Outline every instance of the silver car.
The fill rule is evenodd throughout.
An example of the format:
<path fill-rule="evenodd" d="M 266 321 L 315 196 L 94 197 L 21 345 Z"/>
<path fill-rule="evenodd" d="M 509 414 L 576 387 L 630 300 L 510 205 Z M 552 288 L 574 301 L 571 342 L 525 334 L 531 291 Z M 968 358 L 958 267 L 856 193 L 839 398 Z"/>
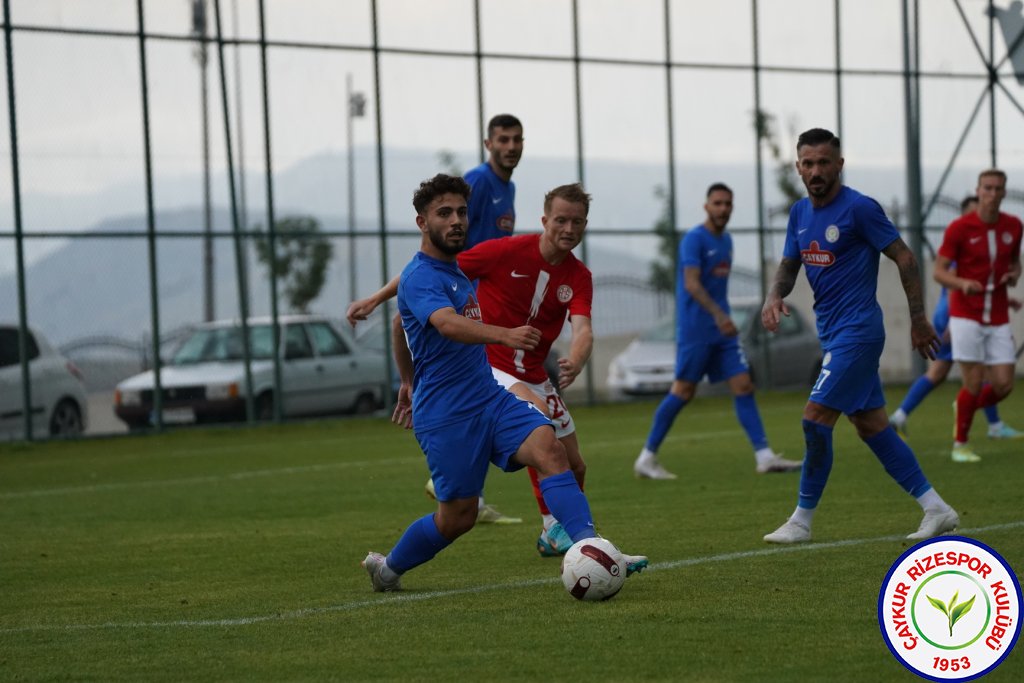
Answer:
<path fill-rule="evenodd" d="M 822 357 L 815 327 L 792 307 L 790 317 L 784 317 L 777 332 L 773 334 L 767 333 L 760 324 L 760 302 L 731 304 L 731 316 L 738 329 L 741 343 L 750 365 L 752 378 L 762 386 L 783 387 L 810 387 L 818 377 Z M 660 394 L 667 392 L 675 377 L 676 346 L 674 317 L 668 316 L 634 340 L 610 362 L 608 374 L 608 387 L 612 397 Z M 770 351 L 770 364 L 766 362 L 761 343 L 765 340 Z M 769 374 L 770 365 L 770 384 L 763 381 Z"/>
<path fill-rule="evenodd" d="M 26 342 L 30 377 L 32 425 L 33 436 L 69 437 L 84 433 L 87 417 L 87 403 L 82 374 L 76 366 L 56 351 L 39 331 L 29 328 Z M 22 371 L 20 360 L 18 326 L 6 324 L 0 326 L 0 439 L 24 439 L 24 409 Z"/>
<path fill-rule="evenodd" d="M 274 384 L 272 321 L 268 318 L 253 318 L 248 323 L 255 416 L 264 421 L 273 417 L 275 402 L 280 401 L 282 415 L 289 417 L 349 412 L 362 413 L 372 412 L 382 405 L 386 374 L 383 354 L 360 346 L 348 332 L 333 325 L 327 318 L 307 315 L 279 316 L 281 333 L 280 358 L 282 396 L 275 395 Z M 183 342 L 161 372 L 163 420 L 166 424 L 244 420 L 246 387 L 241 326 L 238 321 L 226 320 L 198 325 Z M 124 380 L 116 386 L 114 413 L 133 430 L 154 424 L 154 372 L 150 370 Z"/>

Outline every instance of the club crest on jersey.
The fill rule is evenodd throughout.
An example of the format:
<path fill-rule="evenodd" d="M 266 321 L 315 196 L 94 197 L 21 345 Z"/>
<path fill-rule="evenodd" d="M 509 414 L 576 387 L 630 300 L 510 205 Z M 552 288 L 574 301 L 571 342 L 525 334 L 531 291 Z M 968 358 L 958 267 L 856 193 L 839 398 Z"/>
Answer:
<path fill-rule="evenodd" d="M 501 230 L 510 233 L 514 231 L 515 217 L 513 213 L 506 213 L 498 218 L 496 225 Z"/>
<path fill-rule="evenodd" d="M 1009 245 L 1012 243 L 1013 239 L 1012 235 L 1008 232 L 1003 232 L 1001 238 L 1005 245 Z"/>
<path fill-rule="evenodd" d="M 825 239 L 830 243 L 835 243 L 839 239 L 840 235 L 839 227 L 833 224 L 828 226 L 825 231 Z"/>
<path fill-rule="evenodd" d="M 573 291 L 571 287 L 564 284 L 558 287 L 556 294 L 558 301 L 564 304 L 568 302 L 572 299 Z"/>
<path fill-rule="evenodd" d="M 801 259 L 807 266 L 814 266 L 827 267 L 833 265 L 836 260 L 834 253 L 821 249 L 817 240 L 810 242 L 808 249 L 801 250 Z"/>
<path fill-rule="evenodd" d="M 470 293 L 463 308 L 462 315 L 467 318 L 478 322 L 482 322 L 482 319 L 480 307 L 474 295 Z"/>

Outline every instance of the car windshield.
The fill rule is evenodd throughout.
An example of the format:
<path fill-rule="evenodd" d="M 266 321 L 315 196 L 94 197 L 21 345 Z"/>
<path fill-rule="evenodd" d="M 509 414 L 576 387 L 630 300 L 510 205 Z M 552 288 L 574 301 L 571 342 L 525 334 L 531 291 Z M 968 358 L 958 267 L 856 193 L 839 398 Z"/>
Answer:
<path fill-rule="evenodd" d="M 676 337 L 675 332 L 675 322 L 674 317 L 668 316 L 656 325 L 641 334 L 640 339 L 646 342 L 674 342 Z M 752 309 L 748 306 L 731 306 L 731 317 L 738 330 L 743 330 L 748 319 Z"/>
<path fill-rule="evenodd" d="M 171 361 L 171 365 L 186 365 L 207 362 L 230 361 L 238 361 L 243 359 L 242 333 L 240 327 L 201 328 L 192 333 L 177 351 Z M 249 326 L 250 353 L 253 360 L 271 359 L 273 347 L 271 326 L 267 325 Z"/>

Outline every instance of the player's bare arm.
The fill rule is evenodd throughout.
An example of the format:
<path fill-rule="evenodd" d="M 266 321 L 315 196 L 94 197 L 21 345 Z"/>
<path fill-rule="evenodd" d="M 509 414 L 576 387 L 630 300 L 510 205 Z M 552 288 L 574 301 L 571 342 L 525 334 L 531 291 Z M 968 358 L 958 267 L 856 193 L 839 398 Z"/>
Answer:
<path fill-rule="evenodd" d="M 902 239 L 897 239 L 884 249 L 883 253 L 894 262 L 897 266 L 908 303 L 911 326 L 911 340 L 913 348 L 924 358 L 934 359 L 941 343 L 926 314 L 921 276 L 916 259 L 913 254 Z"/>
<path fill-rule="evenodd" d="M 784 300 L 793 290 L 801 265 L 799 260 L 791 258 L 783 257 L 775 273 L 772 284 L 762 309 L 762 323 L 765 329 L 771 332 L 775 332 L 783 315 L 790 316 L 789 309 Z"/>
<path fill-rule="evenodd" d="M 731 337 L 738 335 L 738 330 L 730 316 L 723 311 L 706 290 L 700 280 L 701 271 L 699 267 L 687 265 L 684 269 L 684 287 L 693 299 L 706 311 L 712 316 L 719 330 L 723 335 Z"/>
<path fill-rule="evenodd" d="M 933 269 L 933 279 L 940 284 L 949 289 L 961 291 L 965 294 L 976 294 L 984 291 L 983 285 L 977 281 L 958 277 L 956 269 L 953 265 L 953 261 L 947 257 L 937 254 Z"/>
<path fill-rule="evenodd" d="M 392 324 L 392 346 L 394 358 L 399 372 L 400 382 L 396 404 L 392 417 L 393 422 L 407 429 L 412 429 L 412 400 L 413 360 L 404 331 L 400 315 L 395 315 Z"/>
<path fill-rule="evenodd" d="M 443 336 L 451 340 L 467 344 L 501 344 L 514 349 L 531 350 L 537 347 L 540 340 L 540 331 L 533 327 L 527 325 L 514 328 L 508 328 L 476 322 L 457 313 L 454 308 L 446 307 L 431 313 L 429 321 Z"/>
<path fill-rule="evenodd" d="M 588 316 L 574 315 L 570 317 L 572 336 L 568 357 L 559 358 L 558 362 L 559 366 L 558 385 L 559 389 L 564 389 L 571 385 L 590 358 L 593 348 L 593 334 L 591 320 Z"/>
<path fill-rule="evenodd" d="M 377 292 L 365 298 L 352 302 L 349 306 L 346 313 L 346 318 L 350 324 L 354 327 L 358 321 L 364 320 L 382 303 L 396 296 L 399 284 L 400 276 L 396 276 Z"/>

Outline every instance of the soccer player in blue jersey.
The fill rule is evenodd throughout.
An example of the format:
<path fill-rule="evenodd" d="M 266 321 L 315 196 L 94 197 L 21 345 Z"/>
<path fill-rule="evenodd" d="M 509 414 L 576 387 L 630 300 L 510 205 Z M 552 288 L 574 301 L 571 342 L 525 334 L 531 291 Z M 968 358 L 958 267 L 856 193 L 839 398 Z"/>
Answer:
<path fill-rule="evenodd" d="M 456 264 L 456 256 L 465 246 L 469 186 L 460 178 L 440 174 L 421 184 L 413 199 L 422 236 L 421 249 L 401 273 L 398 291 L 399 318 L 392 330 L 401 381 L 398 404 L 392 420 L 406 426 L 414 422 L 415 435 L 426 456 L 438 498 L 438 511 L 413 522 L 386 557 L 371 551 L 363 561 L 375 592 L 399 590 L 401 574 L 428 561 L 477 523 L 478 500 L 490 463 L 510 472 L 528 465 L 536 468 L 544 501 L 574 542 L 596 536 L 588 502 L 570 468 L 564 447 L 556 438 L 550 419 L 534 406 L 501 387 L 493 377 L 483 345 L 496 344 L 529 351 L 537 346 L 541 332 L 530 325 L 510 328 L 484 324 L 472 285 Z M 626 556 L 628 574 L 647 566 L 644 556 Z"/>
<path fill-rule="evenodd" d="M 675 479 L 676 475 L 666 470 L 657 459 L 657 452 L 678 414 L 695 396 L 698 383 L 706 375 L 711 382 L 727 381 L 733 394 L 736 414 L 754 449 L 757 471 L 761 473 L 793 471 L 802 467 L 799 462 L 783 459 L 770 448 L 754 397 L 754 387 L 745 356 L 738 339 L 738 330 L 730 315 L 727 288 L 733 257 L 732 237 L 725 231 L 733 209 L 733 191 L 723 183 L 715 183 L 708 188 L 705 202 L 706 220 L 686 233 L 679 250 L 679 266 L 682 272 L 676 283 L 677 314 L 676 319 L 677 359 L 675 380 L 655 413 L 653 424 L 644 447 L 633 465 L 637 477 L 655 479 Z"/>
<path fill-rule="evenodd" d="M 933 358 L 940 343 L 925 313 L 921 279 L 916 260 L 876 201 L 840 183 L 843 162 L 839 138 L 827 130 L 817 128 L 803 132 L 798 139 L 796 168 L 809 194 L 791 207 L 782 259 L 762 310 L 762 323 L 769 332 L 777 330 L 781 316 L 790 313 L 784 299 L 792 290 L 802 264 L 814 295 L 814 307 L 824 363 L 802 414 L 806 446 L 796 510 L 780 528 L 764 537 L 766 542 L 787 544 L 810 541 L 813 516 L 826 485 L 833 463 L 833 429 L 841 414 L 845 414 L 888 473 L 925 511 L 918 529 L 907 537 L 914 540 L 929 538 L 951 530 L 959 524 L 958 513 L 942 499 L 923 474 L 914 454 L 888 422 L 878 369 L 885 338 L 881 309 L 876 298 L 880 252 L 896 263 L 909 306 L 912 345 L 923 357 Z"/>
<path fill-rule="evenodd" d="M 948 332 L 949 317 L 948 291 L 944 286 L 940 291 L 940 296 L 932 317 L 932 323 L 942 343 L 934 361 L 930 362 L 925 373 L 912 384 L 899 407 L 889 418 L 894 428 L 903 435 L 907 436 L 907 422 L 910 415 L 923 400 L 937 387 L 945 381 L 953 365 L 952 346 Z M 993 404 L 983 409 L 989 424 L 988 429 L 988 437 L 994 439 L 1011 439 L 1024 438 L 1024 434 L 1001 421 L 997 406 Z M 961 202 L 961 216 L 974 212 L 978 203 L 978 197 L 971 195 Z M 1020 309 L 1020 302 L 1011 299 L 1010 306 Z"/>
<path fill-rule="evenodd" d="M 472 191 L 472 200 L 469 205 L 469 230 L 466 245 L 467 249 L 487 240 L 512 235 L 515 225 L 515 186 L 511 179 L 512 175 L 522 156 L 524 142 L 522 125 L 518 118 L 510 114 L 498 114 L 488 122 L 487 137 L 483 142 L 489 154 L 488 160 L 465 173 L 465 179 Z"/>

